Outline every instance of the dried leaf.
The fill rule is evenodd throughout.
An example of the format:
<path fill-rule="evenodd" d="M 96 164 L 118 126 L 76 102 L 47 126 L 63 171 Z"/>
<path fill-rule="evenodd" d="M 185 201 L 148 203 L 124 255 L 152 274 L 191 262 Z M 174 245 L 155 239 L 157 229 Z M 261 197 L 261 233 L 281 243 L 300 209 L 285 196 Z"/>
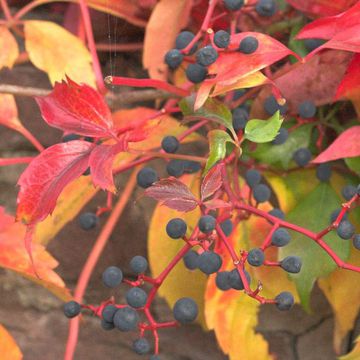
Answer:
<path fill-rule="evenodd" d="M 157 182 L 145 190 L 146 195 L 160 201 L 161 204 L 175 210 L 186 212 L 193 210 L 198 206 L 198 201 L 193 194 L 185 184 L 178 180 L 174 178 L 170 178 L 168 179 L 164 179 Z"/>

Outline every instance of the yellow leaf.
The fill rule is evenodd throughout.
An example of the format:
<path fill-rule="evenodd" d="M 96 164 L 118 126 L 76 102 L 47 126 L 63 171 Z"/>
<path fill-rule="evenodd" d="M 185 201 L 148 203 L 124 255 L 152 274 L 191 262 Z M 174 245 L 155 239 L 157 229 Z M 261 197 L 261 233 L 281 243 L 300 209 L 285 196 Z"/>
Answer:
<path fill-rule="evenodd" d="M 178 252 L 184 245 L 183 240 L 174 240 L 168 237 L 166 233 L 166 225 L 169 220 L 176 217 L 183 218 L 187 223 L 189 233 L 197 222 L 200 214 L 199 209 L 186 213 L 181 213 L 163 206 L 157 205 L 152 217 L 149 229 L 148 238 L 148 253 L 150 266 L 153 276 L 158 276 L 166 267 Z M 186 268 L 181 260 L 171 272 L 163 284 L 159 289 L 159 294 L 165 298 L 171 308 L 177 300 L 182 297 L 190 297 L 194 299 L 199 307 L 199 322 L 204 325 L 204 294 L 206 283 L 206 276 L 199 271 L 191 271 Z M 195 196 L 199 193 L 199 179 L 197 175 L 185 175 L 181 180 L 190 187 Z"/>
<path fill-rule="evenodd" d="M 156 5 L 151 15 L 146 28 L 144 44 L 143 61 L 144 68 L 148 69 L 151 78 L 164 80 L 167 76 L 167 66 L 164 62 L 164 57 L 167 51 L 171 49 L 174 45 L 175 39 L 180 30 L 187 24 L 191 7 L 191 1 L 187 0 L 161 0 Z M 168 24 L 172 26 L 164 26 L 164 20 Z"/>
<path fill-rule="evenodd" d="M 1 48 L 0 57 L 0 69 L 7 67 L 12 68 L 16 60 L 19 55 L 19 51 L 17 43 L 14 37 L 8 29 L 4 26 L 0 26 L 0 50 Z"/>
<path fill-rule="evenodd" d="M 0 347 L 1 359 L 4 360 L 19 360 L 23 359 L 23 357 L 22 353 L 11 334 L 1 325 L 0 326 Z"/>
<path fill-rule="evenodd" d="M 25 21 L 24 29 L 25 33 L 25 46 L 31 61 L 36 67 L 48 73 L 51 84 L 64 79 L 66 75 L 76 82 L 81 83 L 85 83 L 91 86 L 95 87 L 95 78 L 91 64 L 92 60 L 90 53 L 81 40 L 62 27 L 52 22 L 46 21 Z"/>
<path fill-rule="evenodd" d="M 359 336 L 356 340 L 356 344 L 354 348 L 351 352 L 346 355 L 340 357 L 339 360 L 360 360 L 360 338 Z"/>

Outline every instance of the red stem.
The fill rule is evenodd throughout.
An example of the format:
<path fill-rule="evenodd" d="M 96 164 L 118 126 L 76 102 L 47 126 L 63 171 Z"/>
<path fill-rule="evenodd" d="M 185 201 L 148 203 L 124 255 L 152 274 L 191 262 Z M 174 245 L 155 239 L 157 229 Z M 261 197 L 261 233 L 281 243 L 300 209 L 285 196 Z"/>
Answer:
<path fill-rule="evenodd" d="M 23 164 L 29 163 L 35 158 L 31 157 L 18 157 L 16 158 L 0 158 L 0 166 L 6 166 L 8 165 Z"/>
<path fill-rule="evenodd" d="M 5 17 L 8 20 L 6 21 L 11 21 L 12 19 L 12 15 L 7 3 L 7 0 L 0 0 L 0 3 L 4 13 Z"/>

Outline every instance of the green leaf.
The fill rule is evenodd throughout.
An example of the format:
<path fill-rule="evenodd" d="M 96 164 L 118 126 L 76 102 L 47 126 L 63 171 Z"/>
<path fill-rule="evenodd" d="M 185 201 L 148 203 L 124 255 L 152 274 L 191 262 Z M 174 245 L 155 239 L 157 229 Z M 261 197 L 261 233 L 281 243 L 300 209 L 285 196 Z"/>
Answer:
<path fill-rule="evenodd" d="M 215 164 L 220 160 L 225 158 L 226 152 L 226 147 L 227 143 L 234 143 L 233 139 L 232 139 L 228 133 L 222 130 L 213 130 L 208 133 L 209 143 L 210 148 L 209 155 L 206 165 L 205 169 L 205 173 Z"/>
<path fill-rule="evenodd" d="M 292 238 L 290 244 L 280 249 L 280 259 L 292 255 L 298 255 L 302 260 L 303 265 L 300 273 L 290 275 L 296 285 L 302 305 L 308 311 L 310 311 L 310 293 L 317 278 L 323 277 L 331 273 L 337 267 L 335 263 L 327 253 L 318 245 L 314 241 L 299 233 L 292 231 Z M 287 221 L 294 223 L 316 232 L 320 231 L 329 225 L 329 219 L 332 211 L 339 207 L 341 200 L 338 196 L 333 188 L 327 183 L 320 183 L 317 187 L 302 199 L 286 217 Z M 343 240 L 337 236 L 336 232 L 332 231 L 323 238 L 326 242 L 341 259 L 345 260 L 349 257 L 350 245 L 349 241 Z"/>
<path fill-rule="evenodd" d="M 285 143 L 280 145 L 274 145 L 269 143 L 257 145 L 256 149 L 251 152 L 246 150 L 250 147 L 244 147 L 244 154 L 248 155 L 262 163 L 268 164 L 279 168 L 287 170 L 292 159 L 293 153 L 298 149 L 302 147 L 308 147 L 311 137 L 311 133 L 313 126 L 312 124 L 307 124 L 297 128 L 289 133 L 289 136 Z"/>
<path fill-rule="evenodd" d="M 351 158 L 346 158 L 345 161 L 346 165 L 353 171 L 359 175 L 360 175 L 360 157 L 355 157 Z"/>
<path fill-rule="evenodd" d="M 254 119 L 247 122 L 245 129 L 245 138 L 253 142 L 260 143 L 264 143 L 272 141 L 278 133 L 282 123 L 283 119 L 280 115 L 280 113 L 278 110 L 272 117 L 267 120 L 262 120 Z"/>
<path fill-rule="evenodd" d="M 237 139 L 237 136 L 233 128 L 232 121 L 232 114 L 230 110 L 221 102 L 213 98 L 209 98 L 201 108 L 196 111 L 194 111 L 195 96 L 191 96 L 185 98 L 180 101 L 179 105 L 182 112 L 185 118 L 185 120 L 189 121 L 201 119 L 205 118 L 218 123 L 225 126 L 231 132 L 235 139 Z"/>

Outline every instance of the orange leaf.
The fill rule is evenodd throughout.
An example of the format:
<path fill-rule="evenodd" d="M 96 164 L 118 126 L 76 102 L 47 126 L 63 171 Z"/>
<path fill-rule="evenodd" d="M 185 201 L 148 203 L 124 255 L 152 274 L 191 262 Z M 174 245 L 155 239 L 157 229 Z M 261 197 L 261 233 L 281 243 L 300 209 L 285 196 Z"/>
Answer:
<path fill-rule="evenodd" d="M 7 67 L 12 68 L 16 60 L 19 55 L 19 51 L 17 43 L 14 37 L 8 29 L 4 26 L 0 26 L 0 50 L 1 48 L 0 57 L 0 68 Z"/>
<path fill-rule="evenodd" d="M 8 127 L 14 130 L 18 130 L 22 128 L 24 128 L 23 127 L 18 118 L 18 113 L 16 104 L 15 99 L 13 95 L 4 94 L 0 94 L 0 124 Z"/>
<path fill-rule="evenodd" d="M 183 27 L 185 27 L 189 19 L 189 14 L 193 0 L 179 0 L 175 1 L 171 0 L 161 0 L 156 5 L 151 15 L 146 28 L 144 44 L 143 63 L 144 67 L 148 70 L 151 78 L 165 80 L 167 76 L 167 67 L 164 61 L 165 53 L 173 47 L 177 35 Z M 172 26 L 164 26 L 164 21 L 165 21 Z"/>
<path fill-rule="evenodd" d="M 23 359 L 23 355 L 20 350 L 14 339 L 8 331 L 1 324 L 0 326 L 0 351 L 2 360 L 19 360 Z"/>
<path fill-rule="evenodd" d="M 46 251 L 44 247 L 38 244 L 34 244 L 32 254 L 36 267 L 38 278 L 35 273 L 27 252 L 24 246 L 24 238 L 26 229 L 24 225 L 20 223 L 15 223 L 14 217 L 6 214 L 3 207 L 0 207 L 0 267 L 14 271 L 47 289 L 63 300 L 69 300 L 71 296 L 63 281 L 53 270 L 59 263 Z"/>
<path fill-rule="evenodd" d="M 344 356 L 342 356 L 338 359 L 341 360 L 359 360 L 360 358 L 360 338 L 359 336 L 356 340 L 356 344 L 352 351 Z"/>
<path fill-rule="evenodd" d="M 92 59 L 90 53 L 81 40 L 62 27 L 53 22 L 45 21 L 32 21 L 25 21 L 24 29 L 25 35 L 25 46 L 31 62 L 38 68 L 47 73 L 52 84 L 56 82 L 65 79 L 65 75 L 69 76 L 72 80 L 78 83 L 85 83 L 91 86 L 95 87 L 95 76 L 91 64 Z"/>

